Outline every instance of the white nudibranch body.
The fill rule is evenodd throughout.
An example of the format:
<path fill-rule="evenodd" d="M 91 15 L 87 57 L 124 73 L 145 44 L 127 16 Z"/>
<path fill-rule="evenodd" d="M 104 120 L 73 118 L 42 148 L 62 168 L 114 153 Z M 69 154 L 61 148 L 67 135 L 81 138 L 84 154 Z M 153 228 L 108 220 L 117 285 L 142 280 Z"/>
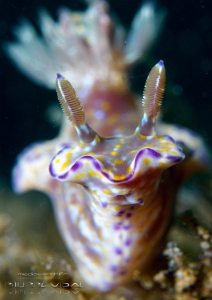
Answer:
<path fill-rule="evenodd" d="M 5 47 L 7 54 L 23 72 L 35 82 L 49 88 L 54 88 L 57 73 L 56 88 L 58 97 L 65 115 L 59 136 L 51 141 L 34 144 L 26 149 L 19 156 L 13 171 L 13 186 L 15 191 L 19 193 L 32 189 L 40 190 L 48 194 L 52 201 L 58 226 L 64 241 L 68 248 L 84 281 L 97 290 L 108 291 L 120 285 L 129 284 L 134 270 L 139 268 L 143 273 L 151 263 L 159 250 L 172 217 L 176 194 L 179 186 L 188 176 L 202 168 L 208 157 L 203 141 L 189 130 L 157 121 L 165 85 L 165 69 L 163 61 L 155 65 L 147 78 L 142 101 L 131 91 L 128 82 L 127 71 L 132 64 L 139 60 L 143 59 L 156 36 L 163 21 L 164 11 L 156 9 L 152 2 L 145 3 L 136 16 L 127 38 L 122 27 L 108 15 L 108 6 L 106 2 L 98 0 L 92 3 L 85 12 L 73 12 L 63 8 L 60 12 L 59 22 L 55 22 L 45 11 L 40 11 L 41 38 L 28 22 L 24 22 L 15 32 L 18 39 L 17 43 L 8 43 Z"/>

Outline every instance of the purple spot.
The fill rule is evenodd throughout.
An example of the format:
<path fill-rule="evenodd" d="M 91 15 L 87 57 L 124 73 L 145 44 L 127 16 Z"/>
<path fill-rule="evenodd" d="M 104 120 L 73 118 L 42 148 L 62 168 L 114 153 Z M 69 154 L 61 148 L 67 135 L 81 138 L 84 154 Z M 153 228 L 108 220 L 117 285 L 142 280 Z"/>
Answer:
<path fill-rule="evenodd" d="M 113 182 L 115 182 L 115 180 L 111 180 L 109 174 L 108 174 L 105 172 L 101 171 L 101 172 L 105 177 Z"/>
<path fill-rule="evenodd" d="M 120 255 L 122 254 L 122 252 L 121 248 L 116 247 L 114 250 L 115 254 Z"/>
<path fill-rule="evenodd" d="M 127 273 L 126 270 L 123 270 L 119 272 L 119 275 L 123 276 L 124 275 Z"/>
<path fill-rule="evenodd" d="M 181 147 L 177 147 L 177 150 L 182 153 L 183 151 Z"/>
<path fill-rule="evenodd" d="M 148 148 L 146 148 L 148 153 L 151 157 L 158 158 L 162 157 L 162 155 L 156 151 L 152 149 Z"/>
<path fill-rule="evenodd" d="M 125 212 L 126 211 L 122 210 L 120 211 L 115 215 L 118 216 L 122 216 Z"/>
<path fill-rule="evenodd" d="M 129 224 L 125 225 L 123 227 L 124 230 L 129 230 L 131 227 L 131 225 Z"/>
<path fill-rule="evenodd" d="M 133 205 L 132 207 L 131 205 L 130 210 L 134 210 L 135 209 Z"/>
<path fill-rule="evenodd" d="M 177 162 L 175 163 L 182 161 L 183 158 L 178 156 L 167 156 L 166 158 L 173 161 L 173 162 Z"/>
<path fill-rule="evenodd" d="M 103 209 L 104 207 L 105 209 L 108 205 L 108 203 L 104 202 L 102 204 Z"/>
<path fill-rule="evenodd" d="M 69 172 L 67 172 L 62 175 L 58 176 L 59 179 L 65 179 L 68 175 Z"/>
<path fill-rule="evenodd" d="M 96 169 L 96 170 L 100 171 L 101 169 L 99 163 L 96 161 L 94 161 L 94 166 Z"/>
<path fill-rule="evenodd" d="M 161 154 L 150 148 L 145 148 L 141 150 L 140 150 L 137 156 L 136 156 L 134 169 L 135 169 L 138 162 L 141 156 L 145 155 L 149 155 L 154 158 L 161 158 L 162 156 Z M 130 179 L 130 175 L 127 179 L 128 180 Z M 131 175 L 132 174 L 133 176 L 133 173 L 129 174 Z"/>
<path fill-rule="evenodd" d="M 126 239 L 124 244 L 126 245 L 124 246 L 129 246 L 131 244 L 131 240 L 132 239 L 128 238 Z"/>
<path fill-rule="evenodd" d="M 65 149 L 61 149 L 57 154 L 57 155 L 61 154 L 64 150 Z M 56 159 L 56 156 L 55 157 Z"/>
<path fill-rule="evenodd" d="M 158 66 L 163 67 L 164 67 L 164 62 L 165 61 L 161 60 L 158 62 Z"/>
<path fill-rule="evenodd" d="M 93 160 L 93 157 L 84 155 L 81 159 L 92 160 Z"/>
<path fill-rule="evenodd" d="M 80 168 L 81 164 L 78 160 L 71 168 L 72 171 L 75 171 Z"/>
<path fill-rule="evenodd" d="M 55 177 L 56 175 L 53 171 L 53 169 L 52 162 L 49 167 L 49 172 L 52 177 Z"/>
<path fill-rule="evenodd" d="M 144 201 L 143 198 L 139 198 L 137 201 L 138 204 L 143 205 L 144 205 Z"/>
<path fill-rule="evenodd" d="M 121 226 L 121 222 L 117 222 L 119 223 L 115 223 L 113 229 L 116 230 L 120 230 Z"/>
<path fill-rule="evenodd" d="M 61 74 L 57 73 L 57 79 L 60 80 L 63 78 L 64 78 Z"/>
<path fill-rule="evenodd" d="M 131 213 L 127 213 L 126 216 L 126 218 L 129 218 L 133 215 Z"/>
<path fill-rule="evenodd" d="M 118 269 L 118 267 L 113 265 L 111 266 L 110 267 L 110 271 L 112 272 L 116 272 Z"/>
<path fill-rule="evenodd" d="M 171 136 L 167 136 L 167 140 L 173 142 L 175 145 L 175 141 Z"/>

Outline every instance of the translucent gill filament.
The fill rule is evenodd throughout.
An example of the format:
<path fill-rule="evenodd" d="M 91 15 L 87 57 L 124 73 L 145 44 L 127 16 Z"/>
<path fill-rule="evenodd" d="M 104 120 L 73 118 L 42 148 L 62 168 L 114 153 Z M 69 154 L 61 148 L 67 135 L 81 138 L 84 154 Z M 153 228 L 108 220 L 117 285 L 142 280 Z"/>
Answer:
<path fill-rule="evenodd" d="M 74 89 L 68 80 L 65 79 L 62 75 L 58 74 L 57 73 L 56 85 L 56 89 L 58 98 L 63 110 L 65 114 L 75 127 L 78 135 L 81 141 L 85 143 L 89 143 L 93 141 L 97 135 L 87 123 L 86 124 L 85 115 L 83 109 L 76 93 Z"/>
<path fill-rule="evenodd" d="M 140 124 L 139 125 L 138 129 L 141 134 L 147 136 L 154 136 L 155 134 L 155 121 L 160 109 L 165 88 L 165 69 L 164 64 L 162 60 L 160 60 L 152 69 L 149 74 L 148 78 L 147 78 L 144 91 L 142 100 L 143 112 L 143 116 Z"/>

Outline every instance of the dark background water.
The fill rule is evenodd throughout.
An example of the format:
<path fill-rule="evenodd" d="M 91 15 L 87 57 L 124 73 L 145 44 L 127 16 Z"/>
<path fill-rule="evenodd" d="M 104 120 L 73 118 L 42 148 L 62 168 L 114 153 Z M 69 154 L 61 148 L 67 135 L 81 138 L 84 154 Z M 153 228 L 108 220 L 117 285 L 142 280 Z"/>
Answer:
<path fill-rule="evenodd" d="M 142 93 L 144 83 L 151 66 L 162 58 L 165 62 L 167 73 L 167 90 L 164 101 L 163 110 L 165 119 L 189 127 L 203 135 L 208 144 L 212 147 L 212 42 L 212 13 L 210 1 L 196 0 L 166 1 L 158 1 L 158 6 L 167 8 L 167 17 L 164 29 L 158 42 L 151 53 L 145 64 L 140 64 L 129 74 L 134 91 Z M 58 127 L 49 123 L 46 117 L 46 111 L 50 104 L 57 102 L 56 92 L 39 87 L 18 72 L 2 51 L 0 51 L 1 69 L 1 85 L 0 149 L 0 175 L 9 182 L 11 168 L 18 153 L 27 145 L 37 140 L 52 139 L 57 133 Z M 30 20 L 37 28 L 37 10 L 41 7 L 46 8 L 56 20 L 57 8 L 62 5 L 67 6 L 74 10 L 80 10 L 86 7 L 83 1 L 63 0 L 56 0 L 52 1 L 46 0 L 39 1 L 19 0 L 0 0 L 0 36 L 1 42 L 14 40 L 12 33 L 12 28 L 19 23 L 20 19 L 24 17 Z M 142 2 L 137 0 L 110 0 L 111 10 L 117 15 L 126 28 L 129 28 L 134 15 Z"/>

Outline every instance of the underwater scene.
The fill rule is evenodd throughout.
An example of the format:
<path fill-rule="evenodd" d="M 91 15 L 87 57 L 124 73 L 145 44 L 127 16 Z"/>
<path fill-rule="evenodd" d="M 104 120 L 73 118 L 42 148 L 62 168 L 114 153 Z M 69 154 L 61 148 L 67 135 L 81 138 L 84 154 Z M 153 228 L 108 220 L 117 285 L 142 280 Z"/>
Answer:
<path fill-rule="evenodd" d="M 12 299 L 35 300 L 47 299 L 110 300 L 155 300 L 182 300 L 212 299 L 212 171 L 211 167 L 212 131 L 212 84 L 212 18 L 209 1 L 200 0 L 192 1 L 70 0 L 2 1 L 0 5 L 1 112 L 0 177 L 0 300 Z"/>

